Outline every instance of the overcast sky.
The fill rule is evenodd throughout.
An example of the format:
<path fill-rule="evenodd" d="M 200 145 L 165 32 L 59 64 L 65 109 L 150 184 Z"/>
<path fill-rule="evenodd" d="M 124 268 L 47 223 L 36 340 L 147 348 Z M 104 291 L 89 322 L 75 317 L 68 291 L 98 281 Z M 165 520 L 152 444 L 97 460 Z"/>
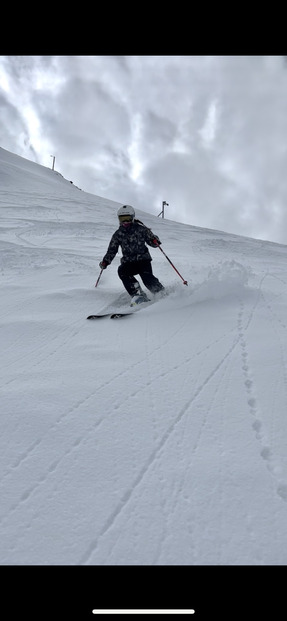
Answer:
<path fill-rule="evenodd" d="M 156 215 L 161 211 L 162 201 L 166 201 L 165 216 L 172 220 L 287 244 L 287 64 L 284 56 L 0 56 L 0 147 L 51 168 L 55 155 L 55 169 L 83 190 L 119 202 L 127 203 Z"/>

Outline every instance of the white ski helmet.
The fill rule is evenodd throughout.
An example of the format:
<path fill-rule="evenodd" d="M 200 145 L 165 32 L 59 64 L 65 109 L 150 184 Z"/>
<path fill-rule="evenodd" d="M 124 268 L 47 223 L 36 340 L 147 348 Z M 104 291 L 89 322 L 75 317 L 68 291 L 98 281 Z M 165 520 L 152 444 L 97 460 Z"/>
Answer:
<path fill-rule="evenodd" d="M 129 205 L 122 205 L 124 206 L 120 207 L 117 213 L 119 219 L 121 220 L 124 216 L 128 216 L 133 220 L 135 216 L 135 211 L 133 207 Z"/>

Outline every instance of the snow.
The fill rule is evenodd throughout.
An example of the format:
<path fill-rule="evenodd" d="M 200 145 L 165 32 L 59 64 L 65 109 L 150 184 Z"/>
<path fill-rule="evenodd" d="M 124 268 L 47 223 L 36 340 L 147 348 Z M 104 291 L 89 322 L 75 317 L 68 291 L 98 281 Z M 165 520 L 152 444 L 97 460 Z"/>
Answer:
<path fill-rule="evenodd" d="M 144 566 L 285 565 L 287 561 L 287 246 L 182 224 L 136 210 L 136 215 L 160 237 L 164 251 L 188 283 L 186 287 L 160 250 L 151 248 L 153 271 L 170 293 L 167 297 L 129 317 L 117 320 L 86 321 L 87 315 L 99 312 L 116 300 L 124 306 L 129 300 L 117 275 L 118 255 L 94 287 L 100 271 L 99 263 L 117 226 L 117 203 L 84 192 L 56 172 L 0 148 L 1 351 L 1 530 L 0 561 L 2 565 Z"/>

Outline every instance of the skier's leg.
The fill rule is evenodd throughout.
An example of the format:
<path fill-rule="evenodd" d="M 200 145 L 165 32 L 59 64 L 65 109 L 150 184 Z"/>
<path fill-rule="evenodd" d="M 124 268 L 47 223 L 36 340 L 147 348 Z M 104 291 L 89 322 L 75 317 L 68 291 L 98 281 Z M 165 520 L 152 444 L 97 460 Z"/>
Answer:
<path fill-rule="evenodd" d="M 141 288 L 139 283 L 134 276 L 134 274 L 138 273 L 137 269 L 136 264 L 132 263 L 122 263 L 118 269 L 118 274 L 120 279 L 121 279 L 124 286 L 129 295 L 133 296 L 141 292 Z"/>
<path fill-rule="evenodd" d="M 154 275 L 152 270 L 151 261 L 146 260 L 139 262 L 139 270 L 138 272 L 143 282 L 147 289 L 153 293 L 165 290 L 163 286 L 160 282 Z"/>

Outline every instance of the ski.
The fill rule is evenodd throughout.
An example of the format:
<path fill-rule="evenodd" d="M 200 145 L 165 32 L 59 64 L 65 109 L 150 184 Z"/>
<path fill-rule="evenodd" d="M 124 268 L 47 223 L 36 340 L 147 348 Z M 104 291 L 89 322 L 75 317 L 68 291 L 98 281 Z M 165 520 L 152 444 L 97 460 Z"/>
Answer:
<path fill-rule="evenodd" d="M 134 311 L 129 312 L 129 311 L 126 312 L 114 313 L 110 315 L 111 320 L 112 319 L 116 319 L 124 317 L 130 315 L 134 313 Z"/>
<path fill-rule="evenodd" d="M 133 314 L 136 311 L 128 311 L 126 312 L 110 313 L 110 312 L 94 315 L 90 315 L 86 318 L 90 320 L 105 318 L 110 317 L 108 318 L 115 319 L 119 318 Z"/>
<path fill-rule="evenodd" d="M 90 315 L 86 318 L 89 320 L 93 320 L 102 318 L 106 317 L 110 317 L 112 319 L 116 319 L 130 315 L 135 313 L 154 304 L 155 304 L 158 300 L 149 300 L 146 302 L 139 303 L 132 306 L 127 306 L 123 305 L 123 307 L 118 310 L 114 309 L 114 311 L 110 306 L 110 310 L 106 310 L 97 314 Z M 166 293 L 165 295 L 167 295 L 167 291 Z M 161 299 L 163 298 L 158 298 Z"/>
<path fill-rule="evenodd" d="M 126 310 L 122 309 L 116 310 L 111 310 L 103 312 L 98 314 L 90 315 L 86 318 L 89 319 L 98 319 L 106 317 L 110 317 L 111 319 L 115 319 L 134 314 L 135 313 L 148 306 L 153 302 L 149 301 L 148 303 L 143 303 L 136 305 L 128 307 Z"/>

